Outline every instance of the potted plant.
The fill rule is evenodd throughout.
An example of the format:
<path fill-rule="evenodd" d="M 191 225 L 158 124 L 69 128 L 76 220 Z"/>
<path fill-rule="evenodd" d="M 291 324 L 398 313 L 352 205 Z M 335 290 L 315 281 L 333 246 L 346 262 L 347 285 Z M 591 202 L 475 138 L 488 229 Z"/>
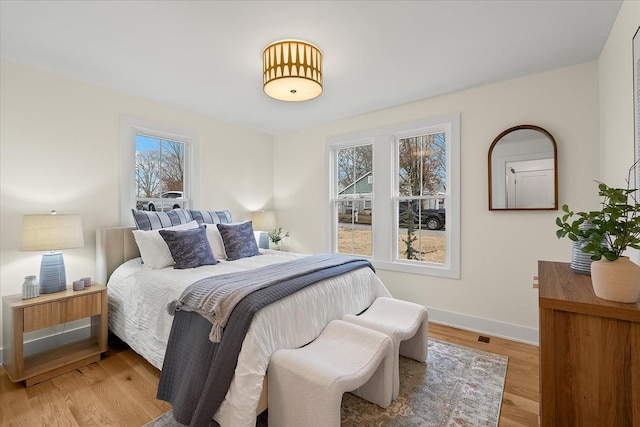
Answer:
<path fill-rule="evenodd" d="M 630 169 L 627 179 L 627 188 L 612 188 L 598 181 L 599 196 L 601 197 L 601 209 L 596 211 L 573 213 L 566 204 L 562 206 L 563 216 L 556 219 L 556 223 L 559 228 L 556 233 L 558 238 L 567 237 L 575 242 L 583 241 L 582 251 L 592 254 L 591 274 L 595 294 L 601 298 L 614 301 L 631 303 L 636 302 L 640 293 L 640 267 L 622 255 L 627 248 L 640 249 L 640 204 L 637 197 L 638 191 L 629 187 L 631 172 L 638 163 L 637 161 Z M 588 227 L 581 226 L 589 223 Z"/>
<path fill-rule="evenodd" d="M 281 240 L 287 237 L 289 237 L 289 232 L 286 232 L 283 236 L 282 227 L 277 228 L 279 229 L 275 229 L 268 232 L 268 236 L 270 241 L 272 242 L 274 246 L 273 249 L 279 250 L 280 249 L 279 245 Z"/>

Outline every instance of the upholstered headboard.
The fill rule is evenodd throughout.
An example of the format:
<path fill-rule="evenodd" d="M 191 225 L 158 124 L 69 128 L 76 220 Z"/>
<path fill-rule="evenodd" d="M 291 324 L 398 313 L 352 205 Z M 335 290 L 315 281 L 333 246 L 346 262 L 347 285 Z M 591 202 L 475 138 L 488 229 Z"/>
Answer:
<path fill-rule="evenodd" d="M 140 256 L 132 231 L 137 227 L 111 227 L 96 230 L 96 281 L 102 284 L 106 284 L 110 276 L 117 267 L 123 263 L 129 260 Z"/>
<path fill-rule="evenodd" d="M 143 211 L 132 209 L 132 213 L 137 226 L 104 228 L 96 230 L 96 282 L 106 284 L 110 276 L 117 267 L 129 260 L 141 256 L 132 232 L 137 229 L 146 230 L 158 229 L 187 223 L 194 220 L 199 224 L 206 223 L 210 224 L 231 223 L 232 219 L 230 211 L 226 210 L 216 211 L 185 209 L 174 209 L 167 212 Z"/>

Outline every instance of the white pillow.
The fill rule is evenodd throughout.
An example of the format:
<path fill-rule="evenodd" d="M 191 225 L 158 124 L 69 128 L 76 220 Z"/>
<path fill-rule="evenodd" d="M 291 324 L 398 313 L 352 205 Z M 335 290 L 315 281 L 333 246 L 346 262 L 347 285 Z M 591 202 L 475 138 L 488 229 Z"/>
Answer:
<path fill-rule="evenodd" d="M 146 231 L 142 230 L 133 230 L 133 234 L 141 255 L 144 267 L 154 269 L 164 268 L 175 264 L 172 256 L 166 243 L 160 234 L 158 229 Z M 167 230 L 183 230 L 197 228 L 199 224 L 195 220 L 188 223 L 165 228 Z"/>
<path fill-rule="evenodd" d="M 217 224 L 209 224 L 205 224 L 206 228 L 206 235 L 213 252 L 214 256 L 217 260 L 224 260 L 227 258 L 223 242 L 222 237 L 216 225 Z"/>

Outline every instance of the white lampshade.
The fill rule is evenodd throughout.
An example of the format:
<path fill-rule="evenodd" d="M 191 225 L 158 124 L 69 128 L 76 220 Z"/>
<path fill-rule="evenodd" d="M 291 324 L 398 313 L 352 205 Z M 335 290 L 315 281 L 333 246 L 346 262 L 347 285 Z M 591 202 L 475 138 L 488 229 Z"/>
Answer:
<path fill-rule="evenodd" d="M 256 233 L 259 248 L 265 249 L 269 249 L 269 241 L 267 233 L 268 232 L 276 228 L 276 219 L 274 211 L 268 211 L 262 210 L 257 212 L 253 212 L 251 216 L 252 225 L 253 229 Z"/>
<path fill-rule="evenodd" d="M 261 210 L 263 211 L 253 212 L 251 216 L 252 226 L 254 230 L 259 231 L 270 231 L 276 228 L 276 217 L 274 211 L 269 211 Z"/>
<path fill-rule="evenodd" d="M 26 251 L 55 251 L 83 247 L 84 243 L 81 219 L 80 215 L 59 215 L 54 212 L 47 215 L 24 215 L 23 222 L 21 250 Z M 66 276 L 64 260 L 61 252 L 48 252 L 43 254 L 40 271 L 40 294 L 62 291 L 66 289 Z"/>
<path fill-rule="evenodd" d="M 22 239 L 21 250 L 26 251 L 43 251 L 79 248 L 84 246 L 82 224 L 80 215 L 75 215 L 46 214 L 42 215 L 25 215 L 23 220 Z"/>

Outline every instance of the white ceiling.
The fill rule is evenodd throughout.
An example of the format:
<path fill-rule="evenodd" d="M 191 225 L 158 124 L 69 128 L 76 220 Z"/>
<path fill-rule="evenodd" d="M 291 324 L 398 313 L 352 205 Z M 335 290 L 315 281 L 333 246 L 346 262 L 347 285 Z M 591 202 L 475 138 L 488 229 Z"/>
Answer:
<path fill-rule="evenodd" d="M 621 5 L 621 0 L 473 1 L 80 1 L 0 1 L 0 55 L 5 60 L 20 63 L 118 91 L 124 92 L 271 134 L 277 134 L 464 89 L 596 59 L 600 54 Z M 317 99 L 300 103 L 286 103 L 269 98 L 262 92 L 262 51 L 267 44 L 285 38 L 303 39 L 317 45 L 324 53 L 324 93 Z"/>

